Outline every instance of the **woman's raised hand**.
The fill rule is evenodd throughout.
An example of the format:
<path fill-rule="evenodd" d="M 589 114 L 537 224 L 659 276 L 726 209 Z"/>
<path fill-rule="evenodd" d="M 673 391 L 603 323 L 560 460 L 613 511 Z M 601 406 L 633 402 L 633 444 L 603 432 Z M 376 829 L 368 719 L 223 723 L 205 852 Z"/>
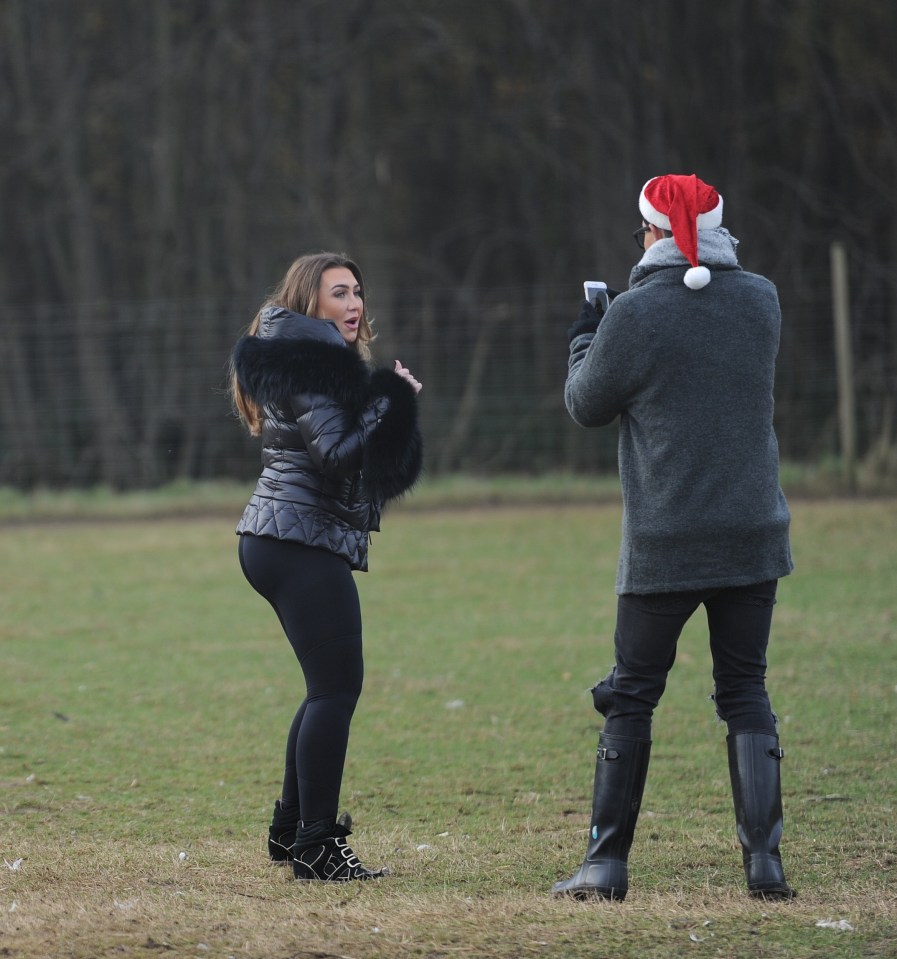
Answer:
<path fill-rule="evenodd" d="M 422 388 L 422 384 L 412 375 L 409 369 L 403 366 L 399 360 L 395 360 L 395 373 L 407 381 L 413 387 L 415 394 L 419 393 Z"/>

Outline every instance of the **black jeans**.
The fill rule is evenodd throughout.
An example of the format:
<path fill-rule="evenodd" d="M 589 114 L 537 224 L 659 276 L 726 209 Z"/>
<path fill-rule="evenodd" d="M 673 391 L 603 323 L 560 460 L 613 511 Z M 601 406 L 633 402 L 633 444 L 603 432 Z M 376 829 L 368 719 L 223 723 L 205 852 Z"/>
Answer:
<path fill-rule="evenodd" d="M 291 805 L 298 802 L 303 820 L 336 818 L 351 721 L 363 683 L 362 628 L 358 591 L 348 562 L 325 550 L 272 538 L 243 535 L 239 537 L 239 557 L 246 580 L 272 605 L 302 669 L 307 691 L 293 718 L 287 739 L 282 799 Z"/>
<path fill-rule="evenodd" d="M 665 689 L 668 674 L 674 663 L 678 639 L 688 619 L 703 603 L 708 621 L 717 714 L 727 723 L 730 734 L 749 730 L 776 733 L 776 723 L 765 686 L 766 658 L 777 580 L 744 586 L 702 591 L 643 595 L 627 594 L 619 596 L 615 643 L 615 665 L 614 673 L 593 690 L 596 707 L 607 717 L 605 732 L 650 740 L 652 715 Z"/>

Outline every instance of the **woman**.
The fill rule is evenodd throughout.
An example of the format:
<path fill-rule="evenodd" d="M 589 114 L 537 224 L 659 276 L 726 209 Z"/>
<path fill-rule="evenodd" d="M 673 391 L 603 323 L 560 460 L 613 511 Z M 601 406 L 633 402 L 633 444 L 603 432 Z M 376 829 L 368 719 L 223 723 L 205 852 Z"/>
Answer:
<path fill-rule="evenodd" d="M 272 861 L 291 865 L 297 880 L 346 881 L 379 877 L 384 871 L 364 868 L 348 844 L 350 818 L 336 818 L 351 719 L 363 684 L 362 619 L 352 570 L 366 571 L 369 533 L 378 529 L 382 504 L 407 492 L 420 474 L 422 455 L 416 396 L 422 386 L 398 360 L 394 370 L 369 368 L 371 326 L 365 309 L 363 276 L 355 263 L 341 254 L 323 253 L 297 258 L 233 351 L 231 385 L 236 409 L 251 434 L 262 438 L 263 473 L 237 527 L 240 564 L 249 583 L 272 605 L 300 663 L 308 690 L 288 733 L 282 795 L 275 805 L 268 846 Z"/>

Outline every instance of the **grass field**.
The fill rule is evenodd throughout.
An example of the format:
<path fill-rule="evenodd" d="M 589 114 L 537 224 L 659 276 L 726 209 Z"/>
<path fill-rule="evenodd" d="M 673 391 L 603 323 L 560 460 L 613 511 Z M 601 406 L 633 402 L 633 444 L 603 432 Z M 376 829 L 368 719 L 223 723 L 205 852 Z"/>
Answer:
<path fill-rule="evenodd" d="M 354 846 L 367 864 L 389 863 L 393 874 L 382 882 L 302 888 L 266 861 L 264 842 L 271 804 L 278 794 L 283 736 L 302 691 L 300 677 L 272 613 L 241 579 L 230 518 L 10 525 L 0 530 L 0 957 L 96 957 L 504 957 L 835 959 L 897 956 L 897 746 L 897 502 L 793 502 L 796 573 L 781 583 L 770 655 L 769 688 L 781 722 L 786 830 L 782 856 L 801 898 L 790 904 L 754 902 L 745 894 L 728 785 L 724 729 L 713 718 L 705 632 L 698 616 L 689 626 L 654 727 L 655 747 L 632 857 L 630 895 L 623 904 L 554 901 L 547 890 L 577 866 L 584 852 L 598 720 L 585 691 L 610 665 L 619 510 L 615 505 L 437 511 L 395 510 L 373 539 L 370 574 L 358 576 L 365 614 L 366 685 L 353 728 L 342 805 L 355 816 Z"/>

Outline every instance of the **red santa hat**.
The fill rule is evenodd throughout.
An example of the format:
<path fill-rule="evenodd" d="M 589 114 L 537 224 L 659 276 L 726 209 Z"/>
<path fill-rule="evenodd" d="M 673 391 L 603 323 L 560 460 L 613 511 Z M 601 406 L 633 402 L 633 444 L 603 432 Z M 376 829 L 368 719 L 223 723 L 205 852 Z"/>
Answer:
<path fill-rule="evenodd" d="M 639 199 L 639 208 L 645 222 L 672 233 L 675 243 L 691 265 L 684 275 L 684 283 L 691 289 L 701 289 L 710 282 L 711 274 L 707 268 L 699 265 L 697 231 L 704 229 L 713 229 L 721 225 L 723 201 L 716 189 L 693 175 L 666 175 L 653 178 L 643 186 Z"/>

